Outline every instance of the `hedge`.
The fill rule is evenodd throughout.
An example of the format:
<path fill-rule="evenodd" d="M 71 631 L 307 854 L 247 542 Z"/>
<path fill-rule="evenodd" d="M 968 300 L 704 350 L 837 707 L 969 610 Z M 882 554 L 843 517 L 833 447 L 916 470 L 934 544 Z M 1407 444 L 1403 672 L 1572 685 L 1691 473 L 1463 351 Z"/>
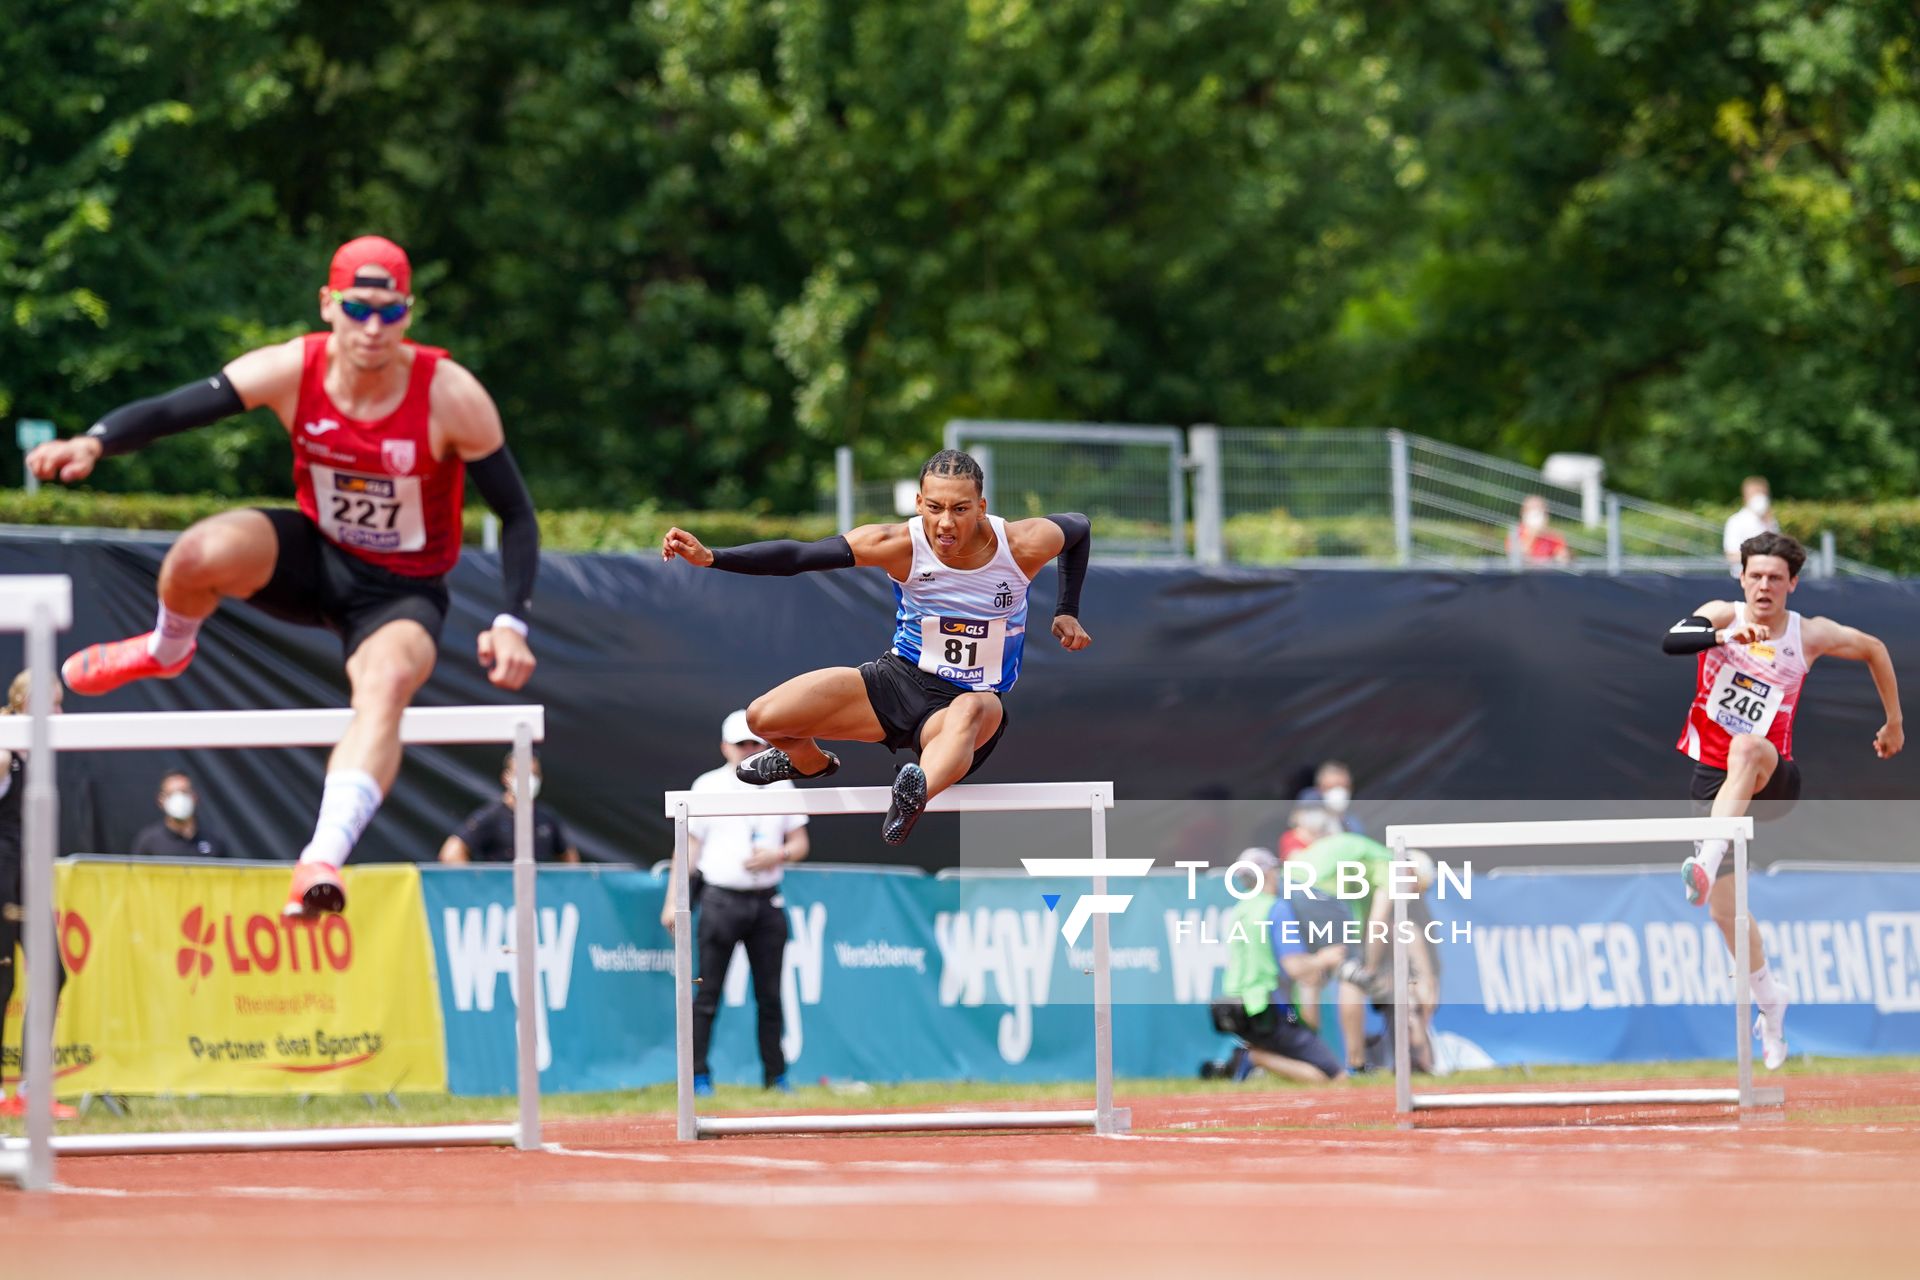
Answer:
<path fill-rule="evenodd" d="M 628 510 L 572 509 L 541 512 L 543 544 L 554 551 L 640 553 L 657 547 L 666 528 L 678 524 L 715 546 L 775 538 L 817 539 L 833 532 L 833 517 L 825 514 L 772 514 L 747 511 L 666 511 L 643 506 Z M 237 500 L 200 496 L 98 493 L 47 486 L 30 498 L 21 489 L 0 489 L 0 524 L 102 527 L 112 529 L 177 530 L 219 511 L 254 505 L 291 505 L 287 498 Z M 1223 534 L 1229 560 L 1244 564 L 1283 564 L 1306 558 L 1363 556 L 1389 561 L 1395 551 L 1391 519 L 1370 515 L 1303 519 L 1278 511 L 1239 514 L 1226 520 Z M 1821 531 L 1834 532 L 1840 553 L 1905 576 L 1920 576 L 1920 499 L 1869 504 L 1782 502 L 1775 508 L 1783 528 L 1816 548 Z M 1101 517 L 1097 528 L 1109 544 L 1165 545 L 1166 526 Z M 1485 526 L 1462 524 L 1454 532 L 1435 521 L 1421 521 L 1414 532 L 1422 544 L 1463 547 L 1489 536 Z M 466 511 L 466 541 L 479 543 L 485 511 L 475 503 Z"/>

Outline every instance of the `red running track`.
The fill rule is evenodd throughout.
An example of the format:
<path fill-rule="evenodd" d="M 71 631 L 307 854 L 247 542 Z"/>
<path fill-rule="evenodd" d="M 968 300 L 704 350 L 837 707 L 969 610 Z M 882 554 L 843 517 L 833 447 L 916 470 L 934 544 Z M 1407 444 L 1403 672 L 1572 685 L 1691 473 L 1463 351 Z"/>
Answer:
<path fill-rule="evenodd" d="M 1551 1127 L 1562 1113 L 1528 1113 L 1496 1127 L 1394 1128 L 1390 1092 L 1377 1089 L 1273 1090 L 1130 1100 L 1138 1132 L 1115 1140 L 1065 1133 L 772 1137 L 677 1144 L 669 1117 L 549 1125 L 550 1151 L 470 1150 L 75 1158 L 60 1162 L 61 1191 L 43 1198 L 0 1192 L 0 1276 L 279 1277 L 490 1276 L 913 1277 L 1471 1277 L 1920 1276 L 1912 1206 L 1920 1180 L 1920 1075 L 1790 1078 L 1786 1115 L 1735 1126 L 1724 1113 L 1670 1123 Z"/>

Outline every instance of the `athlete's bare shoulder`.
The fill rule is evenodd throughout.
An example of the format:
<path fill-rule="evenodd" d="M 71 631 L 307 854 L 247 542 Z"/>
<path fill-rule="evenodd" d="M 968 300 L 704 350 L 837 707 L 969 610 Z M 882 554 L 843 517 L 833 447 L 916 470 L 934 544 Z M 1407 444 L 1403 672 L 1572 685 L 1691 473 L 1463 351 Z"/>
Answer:
<path fill-rule="evenodd" d="M 1008 522 L 1006 526 L 1009 550 L 1029 579 L 1064 550 L 1066 536 L 1059 524 L 1046 517 L 1037 517 Z"/>
<path fill-rule="evenodd" d="M 1719 600 L 1711 600 L 1698 607 L 1694 612 L 1699 616 L 1706 618 L 1718 629 L 1731 625 L 1739 606 L 1734 602 Z"/>
<path fill-rule="evenodd" d="M 249 409 L 264 405 L 270 408 L 281 418 L 283 425 L 290 425 L 296 410 L 304 360 L 304 337 L 248 351 L 230 362 L 222 370 L 244 405 Z"/>
<path fill-rule="evenodd" d="M 906 523 L 860 525 L 845 535 L 854 554 L 856 566 L 883 567 L 895 581 L 903 581 L 911 569 L 913 553 L 911 531 Z"/>
<path fill-rule="evenodd" d="M 504 444 L 504 430 L 497 406 L 476 376 L 452 358 L 442 358 L 435 369 L 430 391 L 430 415 L 434 432 L 464 460 L 476 460 L 491 454 Z"/>
<path fill-rule="evenodd" d="M 1865 661 L 1880 644 L 1876 638 L 1858 629 L 1823 616 L 1803 616 L 1801 620 L 1802 645 L 1808 662 L 1823 656 L 1828 656 Z"/>

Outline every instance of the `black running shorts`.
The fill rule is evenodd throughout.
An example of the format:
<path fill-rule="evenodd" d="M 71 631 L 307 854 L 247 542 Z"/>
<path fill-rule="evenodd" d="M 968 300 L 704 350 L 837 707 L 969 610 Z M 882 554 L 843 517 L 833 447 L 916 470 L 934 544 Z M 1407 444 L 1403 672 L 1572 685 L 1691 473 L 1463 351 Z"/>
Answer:
<path fill-rule="evenodd" d="M 443 577 L 420 578 L 397 574 L 352 555 L 325 539 L 314 522 L 298 509 L 259 509 L 272 525 L 279 543 L 273 574 L 267 584 L 246 601 L 282 621 L 328 628 L 341 637 L 345 657 L 350 658 L 364 640 L 386 623 L 409 618 L 423 626 L 437 646 L 449 608 L 449 593 Z"/>
<path fill-rule="evenodd" d="M 890 751 L 919 750 L 921 732 L 927 720 L 969 690 L 922 670 L 890 652 L 859 667 L 870 704 L 883 731 L 883 743 Z M 1004 697 L 1000 696 L 1002 708 L 1001 723 L 990 739 L 976 750 L 966 776 L 976 772 L 988 759 L 1006 731 L 1009 720 Z"/>
<path fill-rule="evenodd" d="M 1790 759 L 1781 759 L 1765 785 L 1752 797 L 1757 806 L 1753 816 L 1760 822 L 1778 819 L 1790 811 L 1801 796 L 1802 780 L 1797 764 Z M 1727 777 L 1727 771 L 1695 762 L 1691 778 L 1689 793 L 1696 815 L 1707 816 L 1713 804 Z M 1734 861 L 1730 855 L 1722 859 L 1717 875 L 1732 875 Z"/>

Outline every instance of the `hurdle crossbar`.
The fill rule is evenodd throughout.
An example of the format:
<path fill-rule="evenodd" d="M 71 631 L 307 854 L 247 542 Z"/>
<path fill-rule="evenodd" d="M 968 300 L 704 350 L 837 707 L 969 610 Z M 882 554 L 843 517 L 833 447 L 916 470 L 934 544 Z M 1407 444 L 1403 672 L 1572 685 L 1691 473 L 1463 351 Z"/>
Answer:
<path fill-rule="evenodd" d="M 665 793 L 665 814 L 674 821 L 675 837 L 671 887 L 674 920 L 677 1135 L 681 1142 L 728 1135 L 783 1133 L 882 1132 L 1089 1128 L 1101 1135 L 1124 1133 L 1130 1126 L 1130 1112 L 1113 1105 L 1111 962 L 1107 915 L 1093 915 L 1095 1107 L 1079 1109 L 710 1117 L 696 1115 L 693 1090 L 692 1001 L 693 986 L 688 826 L 690 818 L 885 813 L 892 802 L 889 787 L 851 787 L 712 792 L 673 791 Z M 1090 842 L 1094 861 L 1106 862 L 1106 816 L 1115 801 L 1111 782 L 956 785 L 930 800 L 927 812 L 990 812 L 1087 811 L 1090 816 Z M 1103 895 L 1107 877 L 1095 874 L 1090 892 Z"/>
<path fill-rule="evenodd" d="M 1652 1088 L 1642 1089 L 1563 1091 L 1495 1091 L 1413 1095 L 1414 1110 L 1465 1110 L 1502 1107 L 1558 1107 L 1624 1105 L 1736 1105 L 1741 1102 L 1738 1088 Z M 1755 1088 L 1755 1106 L 1781 1105 L 1784 1100 L 1784 1089 Z"/>
<path fill-rule="evenodd" d="M 1421 824 L 1390 824 L 1384 836 L 1396 862 L 1405 862 L 1408 849 L 1435 849 L 1680 842 L 1725 838 L 1733 844 L 1736 901 L 1735 994 L 1737 1081 L 1736 1088 L 1498 1091 L 1414 1094 L 1411 1077 L 1410 955 L 1407 946 L 1393 946 L 1393 1010 L 1396 1107 L 1402 1127 L 1410 1127 L 1413 1112 L 1435 1110 L 1468 1110 L 1507 1107 L 1561 1107 L 1611 1105 L 1736 1105 L 1743 1113 L 1756 1108 L 1784 1105 L 1783 1089 L 1755 1089 L 1752 1070 L 1748 855 L 1755 824 L 1750 816 L 1720 817 Z M 1396 895 L 1393 901 L 1393 937 L 1400 938 L 1408 927 L 1407 899 Z"/>
<path fill-rule="evenodd" d="M 540 1148 L 536 1030 L 535 895 L 530 784 L 532 744 L 544 739 L 544 708 L 537 705 L 408 709 L 401 720 L 400 739 L 407 745 L 510 742 L 514 754 L 516 979 L 522 997 L 517 1019 L 518 1119 L 511 1125 L 401 1126 L 224 1133 L 140 1133 L 53 1137 L 52 1133 L 54 996 L 53 875 L 57 827 L 56 759 L 59 750 L 332 746 L 345 732 L 353 713 L 348 709 L 52 715 L 55 633 L 71 620 L 71 586 L 67 577 L 0 577 L 0 630 L 26 630 L 30 691 L 27 717 L 0 717 L 0 748 L 28 752 L 23 817 L 28 1004 L 23 1036 L 23 1085 L 28 1097 L 26 1138 L 0 1144 L 0 1175 L 32 1191 L 52 1187 L 55 1154 L 149 1154 L 158 1152 L 419 1147 L 511 1143 L 526 1151 Z"/>
<path fill-rule="evenodd" d="M 225 1132 L 160 1132 L 137 1134 L 56 1135 L 52 1140 L 53 1151 L 60 1156 L 236 1153 L 262 1151 L 339 1151 L 369 1149 L 515 1145 L 521 1128 L 514 1123 L 427 1126 L 350 1126 L 328 1129 L 293 1129 Z M 13 1139 L 1 1144 L 0 1159 L 25 1145 L 23 1140 Z"/>
<path fill-rule="evenodd" d="M 998 1129 L 1073 1129 L 1092 1128 L 1099 1132 L 1099 1111 L 1095 1109 L 916 1112 L 889 1113 L 697 1117 L 700 1136 L 845 1132 L 929 1132 Z M 1113 1113 L 1121 1133 L 1130 1125 L 1130 1109 L 1118 1108 Z"/>
<path fill-rule="evenodd" d="M 190 712 L 70 714 L 55 717 L 49 725 L 54 750 L 112 751 L 117 750 L 330 747 L 341 739 L 354 714 L 348 707 L 304 710 L 239 710 Z M 409 746 L 512 742 L 518 725 L 530 725 L 536 742 L 544 738 L 544 708 L 538 704 L 407 709 L 402 715 L 401 741 Z M 0 749 L 27 750 L 30 727 L 22 717 L 0 717 Z"/>

